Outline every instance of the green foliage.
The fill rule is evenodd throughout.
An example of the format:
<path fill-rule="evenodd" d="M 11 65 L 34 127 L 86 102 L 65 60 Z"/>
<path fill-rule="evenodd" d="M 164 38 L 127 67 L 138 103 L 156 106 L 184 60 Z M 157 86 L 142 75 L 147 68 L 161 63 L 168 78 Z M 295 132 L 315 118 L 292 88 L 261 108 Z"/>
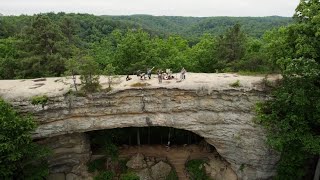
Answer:
<path fill-rule="evenodd" d="M 123 132 L 117 131 L 101 131 L 97 132 L 91 134 L 93 135 L 90 136 L 93 148 L 100 148 L 101 152 L 105 154 L 106 156 L 112 158 L 110 159 L 114 161 L 118 160 L 118 148 L 116 144 L 115 144 L 122 135 L 123 137 Z"/>
<path fill-rule="evenodd" d="M 259 121 L 268 131 L 268 143 L 274 148 L 282 153 L 278 168 L 278 173 L 279 179 L 300 179 L 303 177 L 304 165 L 305 160 L 311 155 L 320 153 L 320 138 L 318 129 L 320 125 L 319 116 L 320 118 L 320 101 L 318 97 L 320 96 L 320 89 L 318 80 L 320 76 L 320 67 L 314 60 L 302 59 L 295 59 L 284 64 L 285 68 L 283 71 L 283 79 L 281 85 L 273 94 L 274 98 L 264 103 L 258 105 L 257 111 L 259 115 Z"/>
<path fill-rule="evenodd" d="M 228 85 L 235 88 L 240 87 L 241 87 L 240 80 L 238 80 L 233 83 L 232 83 Z"/>
<path fill-rule="evenodd" d="M 222 60 L 231 65 L 237 61 L 238 61 L 244 57 L 246 49 L 245 45 L 247 40 L 246 34 L 241 30 L 241 27 L 238 23 L 231 28 L 228 29 L 225 34 L 222 35 L 218 37 L 217 41 L 218 41 L 217 51 L 218 55 L 217 55 L 220 60 Z"/>
<path fill-rule="evenodd" d="M 121 175 L 120 180 L 139 180 L 140 179 L 139 176 L 138 176 L 133 172 L 128 172 L 126 173 Z"/>
<path fill-rule="evenodd" d="M 239 168 L 239 169 L 242 173 L 244 169 L 245 167 L 245 165 L 243 164 L 241 164 Z"/>
<path fill-rule="evenodd" d="M 192 72 L 216 72 L 226 68 L 226 62 L 242 59 L 240 63 L 234 62 L 228 65 L 231 70 L 254 70 L 258 64 L 258 71 L 265 70 L 264 66 L 266 62 L 272 61 L 275 65 L 275 58 L 286 46 L 279 48 L 279 53 L 273 54 L 263 49 L 276 50 L 277 43 L 287 38 L 273 38 L 272 34 L 266 36 L 267 45 L 257 52 L 244 55 L 243 53 L 247 46 L 243 40 L 244 32 L 255 37 L 260 37 L 266 30 L 290 23 L 290 18 L 275 17 L 253 18 L 213 17 L 207 18 L 185 17 L 160 17 L 139 15 L 135 16 L 96 16 L 84 14 L 47 13 L 30 16 L 0 16 L 0 79 L 29 78 L 68 75 L 77 75 L 81 74 L 78 67 L 82 64 L 81 59 L 90 57 L 96 63 L 95 67 L 102 72 L 109 63 L 115 68 L 115 74 L 132 74 L 138 70 L 145 71 L 149 68 L 154 66 L 158 69 L 170 69 L 174 72 L 178 72 L 183 67 Z M 242 25 L 241 32 L 237 30 L 238 24 Z M 310 49 L 309 53 L 314 54 L 315 49 Z M 260 54 L 268 54 L 269 59 Z M 88 91 L 95 89 L 90 87 Z M 307 41 L 317 42 L 310 39 Z M 308 31 L 313 30 L 307 27 Z"/>
<path fill-rule="evenodd" d="M 210 178 L 206 175 L 205 170 L 203 165 L 205 162 L 204 160 L 200 160 L 194 159 L 196 160 L 191 160 L 187 162 L 186 166 L 187 170 L 190 174 L 192 179 L 199 180 L 210 180 Z"/>
<path fill-rule="evenodd" d="M 113 82 L 113 80 L 117 77 L 113 76 L 115 75 L 115 67 L 111 64 L 107 64 L 105 68 L 104 69 L 103 74 L 109 76 L 107 77 L 108 79 L 108 91 L 112 90 L 111 89 L 111 86 Z"/>
<path fill-rule="evenodd" d="M 111 143 L 107 143 L 106 146 L 106 154 L 109 158 L 110 156 L 113 161 L 118 160 L 119 153 L 118 150 L 118 146 L 117 146 L 114 144 L 110 142 Z"/>
<path fill-rule="evenodd" d="M 179 180 L 177 174 L 175 170 L 171 170 L 169 174 L 166 178 L 166 180 Z"/>
<path fill-rule="evenodd" d="M 208 73 L 212 72 L 221 71 L 225 66 L 224 62 L 219 60 L 217 56 L 217 46 L 218 46 L 216 38 L 207 34 L 206 34 L 201 38 L 200 42 L 193 46 L 188 53 L 190 60 L 193 64 L 190 65 L 190 67 L 186 67 L 191 71 L 200 72 L 204 72 Z"/>
<path fill-rule="evenodd" d="M 292 22 L 292 18 L 274 16 L 268 17 L 188 17 L 166 16 L 135 15 L 131 16 L 103 16 L 106 18 L 138 26 L 146 30 L 151 34 L 168 35 L 173 34 L 177 34 L 190 39 L 201 37 L 204 33 L 209 33 L 213 35 L 220 35 L 224 33 L 227 29 L 233 26 L 238 23 L 242 25 L 245 32 L 251 36 L 256 37 L 261 37 L 265 31 L 275 28 L 287 25 Z"/>
<path fill-rule="evenodd" d="M 281 158 L 278 164 L 278 173 L 276 179 L 304 179 L 306 160 L 312 156 L 320 154 L 320 135 L 319 131 L 320 127 L 320 103 L 319 99 L 320 95 L 320 85 L 319 81 L 320 77 L 320 51 L 319 43 L 320 38 L 319 33 L 320 21 L 320 2 L 315 0 L 302 0 L 296 10 L 294 17 L 296 23 L 284 28 L 266 34 L 267 44 L 268 55 L 273 63 L 278 65 L 283 77 L 281 84 L 273 93 L 273 98 L 264 103 L 258 104 L 257 109 L 259 117 L 257 121 L 265 127 L 268 133 L 268 144 L 281 153 Z"/>
<path fill-rule="evenodd" d="M 48 96 L 44 95 L 40 96 L 35 96 L 31 98 L 31 104 L 34 105 L 42 105 L 43 109 L 44 107 L 47 103 L 49 99 Z"/>
<path fill-rule="evenodd" d="M 95 62 L 92 58 L 88 56 L 83 56 L 79 61 L 79 68 L 80 78 L 82 85 L 82 90 L 90 93 L 99 91 L 101 86 L 99 82 L 99 77 L 100 79 L 99 72 L 98 63 Z"/>
<path fill-rule="evenodd" d="M 22 35 L 22 42 L 20 47 L 23 52 L 21 55 L 23 69 L 24 70 L 20 72 L 22 77 L 28 77 L 53 76 L 60 76 L 65 71 L 64 64 L 65 59 L 69 56 L 68 53 L 68 48 L 64 42 L 65 38 L 62 33 L 58 25 L 46 15 L 41 14 L 37 15 L 33 18 L 31 26 L 26 27 L 25 31 Z"/>
<path fill-rule="evenodd" d="M 7 103 L 0 99 L 0 179 L 15 179 L 19 178 L 24 179 L 40 179 L 45 178 L 48 174 L 48 167 L 45 159 L 49 152 L 47 149 L 36 144 L 32 140 L 31 133 L 35 130 L 36 124 L 30 116 L 26 117 L 22 117 L 18 115 L 14 109 Z"/>
<path fill-rule="evenodd" d="M 109 171 L 105 171 L 101 172 L 96 176 L 92 179 L 96 180 L 113 180 L 114 176 L 115 176 L 113 172 Z"/>
<path fill-rule="evenodd" d="M 106 158 L 101 158 L 94 160 L 87 163 L 88 170 L 90 173 L 94 173 L 96 171 L 100 171 L 104 170 L 105 166 L 105 164 Z"/>

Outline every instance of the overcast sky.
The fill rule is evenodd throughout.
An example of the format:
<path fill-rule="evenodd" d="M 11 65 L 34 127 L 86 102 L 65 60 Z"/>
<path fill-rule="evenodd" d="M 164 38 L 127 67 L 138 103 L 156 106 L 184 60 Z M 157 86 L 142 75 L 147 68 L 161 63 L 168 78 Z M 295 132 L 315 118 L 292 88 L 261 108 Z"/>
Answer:
<path fill-rule="evenodd" d="M 270 16 L 274 15 L 283 16 L 292 16 L 296 7 L 300 0 L 0 0 L 0 13 L 6 15 L 11 15 L 30 14 L 50 12 L 65 12 L 86 13 L 100 15 L 123 15 L 142 14 L 176 16 L 258 16 Z"/>

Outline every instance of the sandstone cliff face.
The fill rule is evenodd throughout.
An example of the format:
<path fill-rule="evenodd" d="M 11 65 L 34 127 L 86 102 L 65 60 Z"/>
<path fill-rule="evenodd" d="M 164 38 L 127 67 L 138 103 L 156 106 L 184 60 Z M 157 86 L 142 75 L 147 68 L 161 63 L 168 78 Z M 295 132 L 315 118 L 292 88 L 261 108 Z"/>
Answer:
<path fill-rule="evenodd" d="M 120 90 L 108 93 L 98 93 L 90 95 L 86 97 L 79 97 L 72 95 L 68 95 L 55 97 L 51 97 L 48 104 L 43 109 L 41 105 L 35 106 L 31 105 L 29 101 L 13 101 L 12 103 L 23 112 L 33 112 L 40 124 L 34 136 L 36 138 L 44 138 L 67 134 L 97 130 L 102 129 L 107 129 L 127 127 L 162 126 L 172 127 L 191 131 L 205 138 L 207 142 L 214 146 L 218 152 L 223 158 L 230 163 L 232 168 L 237 174 L 239 179 L 267 179 L 274 175 L 275 171 L 275 165 L 278 159 L 278 154 L 269 149 L 265 142 L 265 133 L 262 128 L 253 123 L 255 104 L 268 98 L 264 92 L 251 89 L 238 89 L 210 90 L 204 87 L 199 87 L 196 89 L 180 89 L 176 88 L 130 89 Z"/>

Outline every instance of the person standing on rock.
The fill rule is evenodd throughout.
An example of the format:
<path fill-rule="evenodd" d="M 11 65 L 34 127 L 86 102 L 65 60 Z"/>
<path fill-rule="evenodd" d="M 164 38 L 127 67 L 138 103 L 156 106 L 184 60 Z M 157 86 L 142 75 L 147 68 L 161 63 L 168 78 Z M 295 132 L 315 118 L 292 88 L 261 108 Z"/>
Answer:
<path fill-rule="evenodd" d="M 162 83 L 162 74 L 161 70 L 159 70 L 157 71 L 158 77 L 159 84 L 160 83 Z"/>
<path fill-rule="evenodd" d="M 184 80 L 185 78 L 186 71 L 184 67 L 183 67 L 181 71 L 181 79 Z"/>
<path fill-rule="evenodd" d="M 151 79 L 152 70 L 155 68 L 153 66 L 152 68 L 147 70 L 147 74 L 149 79 Z"/>

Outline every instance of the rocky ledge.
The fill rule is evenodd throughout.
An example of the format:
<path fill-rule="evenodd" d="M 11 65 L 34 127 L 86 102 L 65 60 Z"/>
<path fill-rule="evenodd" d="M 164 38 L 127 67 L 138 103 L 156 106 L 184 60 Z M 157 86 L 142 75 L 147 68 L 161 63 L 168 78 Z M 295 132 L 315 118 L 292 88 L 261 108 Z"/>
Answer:
<path fill-rule="evenodd" d="M 83 96 L 77 96 L 72 93 L 68 93 L 72 84 L 70 79 L 58 78 L 46 78 L 41 85 L 38 80 L 28 80 L 0 81 L 0 96 L 9 101 L 23 113 L 33 113 L 40 125 L 33 138 L 45 138 L 68 134 L 85 132 L 95 130 L 128 127 L 161 126 L 171 127 L 188 130 L 204 137 L 207 142 L 215 147 L 218 153 L 229 163 L 239 179 L 268 179 L 275 174 L 275 165 L 279 156 L 265 144 L 265 131 L 253 122 L 255 115 L 254 108 L 256 103 L 269 98 L 266 88 L 267 81 L 274 82 L 277 77 L 267 80 L 262 77 L 239 76 L 234 74 L 187 74 L 187 80 L 181 82 L 173 80 L 158 84 L 156 78 L 143 81 L 149 85 L 145 87 L 137 87 L 133 85 L 141 80 L 125 81 L 124 77 L 120 77 L 111 92 L 101 92 Z M 46 95 L 50 98 L 45 105 L 32 105 L 30 99 L 33 95 Z M 233 87 L 229 85 L 239 80 L 239 86 Z M 106 78 L 100 80 L 106 87 Z"/>

